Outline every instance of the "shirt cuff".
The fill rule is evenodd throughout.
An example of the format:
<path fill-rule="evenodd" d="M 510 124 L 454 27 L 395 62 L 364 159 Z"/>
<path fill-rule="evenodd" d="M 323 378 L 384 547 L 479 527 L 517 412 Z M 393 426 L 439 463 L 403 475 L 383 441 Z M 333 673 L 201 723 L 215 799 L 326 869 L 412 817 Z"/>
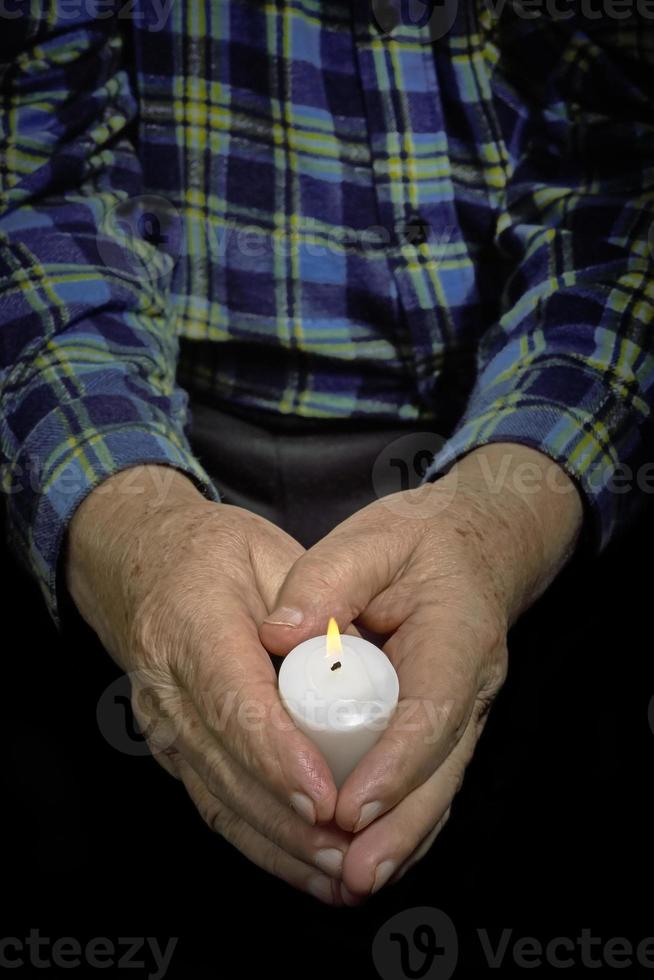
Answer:
<path fill-rule="evenodd" d="M 477 389 L 456 429 L 432 461 L 425 474 L 423 482 L 430 482 L 443 475 L 468 452 L 485 445 L 498 442 L 519 443 L 540 451 L 559 464 L 575 483 L 582 497 L 585 513 L 583 548 L 598 554 L 620 529 L 629 523 L 643 495 L 636 492 L 641 486 L 642 471 L 635 469 L 643 447 L 637 423 L 648 410 L 634 408 L 618 385 L 608 385 L 605 378 L 581 368 L 541 365 L 536 369 L 499 380 L 487 388 Z M 648 463 L 650 484 L 654 484 L 654 467 Z M 563 483 L 552 488 L 564 492 Z"/>
<path fill-rule="evenodd" d="M 153 404 L 140 400 L 137 406 L 123 398 L 108 399 L 106 395 L 78 398 L 66 406 L 68 418 L 102 418 L 103 422 L 75 435 L 68 429 L 64 439 L 61 431 L 67 426 L 61 409 L 54 410 L 42 419 L 23 442 L 19 453 L 10 468 L 6 487 L 8 524 L 10 543 L 17 555 L 36 578 L 56 627 L 60 627 L 60 605 L 58 593 L 58 575 L 61 551 L 65 533 L 75 511 L 88 493 L 112 475 L 136 465 L 157 464 L 172 467 L 186 474 L 207 498 L 219 501 L 220 496 L 210 478 L 195 458 L 183 433 L 176 431 L 169 416 Z"/>

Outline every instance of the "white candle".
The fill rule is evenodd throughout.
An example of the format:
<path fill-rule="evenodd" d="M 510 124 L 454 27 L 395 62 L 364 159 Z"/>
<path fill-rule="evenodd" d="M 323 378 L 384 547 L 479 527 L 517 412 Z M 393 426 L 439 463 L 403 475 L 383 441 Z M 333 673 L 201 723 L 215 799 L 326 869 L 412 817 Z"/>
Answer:
<path fill-rule="evenodd" d="M 336 786 L 340 787 L 359 761 L 381 736 L 397 704 L 399 689 L 397 673 L 387 656 L 373 644 L 359 637 L 346 634 L 339 636 L 337 624 L 331 619 L 327 635 L 311 638 L 298 645 L 285 658 L 279 671 L 279 689 L 281 700 L 298 727 L 314 741 L 332 770 Z"/>

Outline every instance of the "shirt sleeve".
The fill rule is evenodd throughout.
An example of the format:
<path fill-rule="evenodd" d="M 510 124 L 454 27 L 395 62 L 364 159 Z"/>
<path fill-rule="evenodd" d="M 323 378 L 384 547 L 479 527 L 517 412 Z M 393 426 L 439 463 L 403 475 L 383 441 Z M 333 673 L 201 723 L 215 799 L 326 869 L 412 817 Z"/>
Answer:
<path fill-rule="evenodd" d="M 57 571 L 65 530 L 77 506 L 97 484 L 119 471 L 139 463 L 167 464 L 188 474 L 205 494 L 217 500 L 217 491 L 193 456 L 185 436 L 187 397 L 176 385 L 177 339 L 167 294 L 174 257 L 134 230 L 134 222 L 167 221 L 170 213 L 164 202 L 155 216 L 139 212 L 157 206 L 142 198 L 141 172 L 129 134 L 136 106 L 123 63 L 123 49 L 116 13 L 108 18 L 105 2 L 101 19 L 88 14 L 92 5 L 33 4 L 17 18 L 3 19 L 0 47 L 3 105 L 0 115 L 0 379 L 0 462 L 10 544 L 39 582 L 54 620 L 58 622 Z"/>
<path fill-rule="evenodd" d="M 469 451 L 492 442 L 521 443 L 543 452 L 561 465 L 578 485 L 586 505 L 585 537 L 592 550 L 599 551 L 632 520 L 647 491 L 654 489 L 652 406 L 654 401 L 654 196 L 654 121 L 651 105 L 654 70 L 654 39 L 631 29 L 622 31 L 612 22 L 609 35 L 598 26 L 595 38 L 571 30 L 567 48 L 559 24 L 549 53 L 546 30 L 524 27 L 513 48 L 502 52 L 507 68 L 525 72 L 499 96 L 506 108 L 522 99 L 520 133 L 497 229 L 496 244 L 506 257 L 510 271 L 498 321 L 485 333 L 478 349 L 476 382 L 462 418 L 426 473 L 426 481 L 440 476 Z M 547 79 L 546 92 L 535 95 L 528 79 Z"/>

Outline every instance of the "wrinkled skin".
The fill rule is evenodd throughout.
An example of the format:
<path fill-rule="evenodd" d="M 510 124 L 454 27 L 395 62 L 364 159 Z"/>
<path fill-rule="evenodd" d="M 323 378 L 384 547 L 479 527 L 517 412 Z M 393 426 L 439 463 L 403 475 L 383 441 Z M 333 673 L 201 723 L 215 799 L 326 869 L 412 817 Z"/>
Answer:
<path fill-rule="evenodd" d="M 207 823 L 262 868 L 331 904 L 353 904 L 397 878 L 425 854 L 445 822 L 493 700 L 507 675 L 507 629 L 547 586 L 572 552 L 581 524 L 581 499 L 568 477 L 551 460 L 524 446 L 496 444 L 471 453 L 435 484 L 380 499 L 356 513 L 308 551 L 271 523 L 239 508 L 205 501 L 185 476 L 172 472 L 164 499 L 151 493 L 151 466 L 113 477 L 80 506 L 71 525 L 67 558 L 67 585 L 79 609 L 119 665 L 132 676 L 134 709 L 158 761 L 183 782 Z M 332 614 L 342 630 L 360 628 L 375 634 L 400 677 L 400 704 L 390 725 L 338 792 L 319 750 L 293 725 L 280 704 L 270 653 L 283 655 L 307 637 L 322 634 Z M 542 474 L 536 491 L 516 476 L 526 464 Z M 120 492 L 127 478 L 141 493 Z M 500 472 L 500 485 L 488 478 Z"/>

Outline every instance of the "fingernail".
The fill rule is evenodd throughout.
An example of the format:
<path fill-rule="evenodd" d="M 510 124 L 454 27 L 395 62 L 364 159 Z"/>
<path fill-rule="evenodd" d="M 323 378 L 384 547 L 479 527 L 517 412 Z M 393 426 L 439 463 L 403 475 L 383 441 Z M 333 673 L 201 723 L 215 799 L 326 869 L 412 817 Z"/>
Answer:
<path fill-rule="evenodd" d="M 322 870 L 333 877 L 340 877 L 344 858 L 343 852 L 336 848 L 325 848 L 317 851 L 314 857 L 315 864 Z"/>
<path fill-rule="evenodd" d="M 370 823 L 381 813 L 383 806 L 380 801 L 373 801 L 363 805 L 360 811 L 359 817 L 354 827 L 354 832 L 358 832 Z"/>
<path fill-rule="evenodd" d="M 310 798 L 304 794 L 299 792 L 294 792 L 290 798 L 290 803 L 293 809 L 307 822 L 313 826 L 316 821 L 316 813 L 314 805 Z"/>
<path fill-rule="evenodd" d="M 274 611 L 263 621 L 271 625 L 279 625 L 291 627 L 297 627 L 303 622 L 303 614 L 300 610 L 284 607 Z"/>
<path fill-rule="evenodd" d="M 323 875 L 315 875 L 310 878 L 307 883 L 307 891 L 315 897 L 324 902 L 331 904 L 334 902 L 331 879 Z"/>
<path fill-rule="evenodd" d="M 373 893 L 377 892 L 388 880 L 398 865 L 395 861 L 389 859 L 381 862 L 377 865 L 372 892 Z"/>
<path fill-rule="evenodd" d="M 350 891 L 341 881 L 340 890 L 341 888 L 341 896 L 343 901 L 346 906 L 353 907 L 361 904 L 364 900 L 363 896 L 356 895 Z"/>

